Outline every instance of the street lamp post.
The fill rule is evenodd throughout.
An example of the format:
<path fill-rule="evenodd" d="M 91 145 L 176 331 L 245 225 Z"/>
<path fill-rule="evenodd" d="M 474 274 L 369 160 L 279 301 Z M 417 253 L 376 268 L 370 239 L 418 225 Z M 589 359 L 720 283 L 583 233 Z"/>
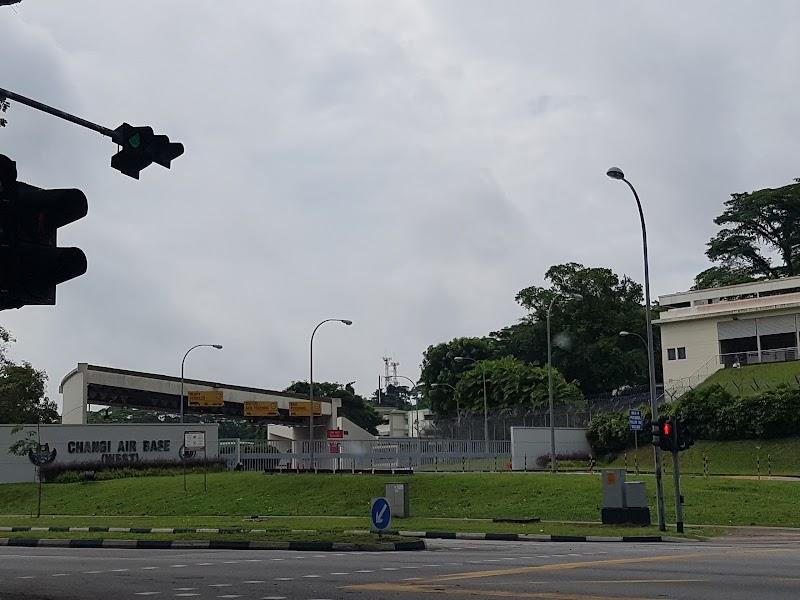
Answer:
<path fill-rule="evenodd" d="M 419 423 L 419 409 L 418 405 L 415 400 L 415 420 L 417 436 L 418 440 L 420 438 Z M 412 386 L 411 391 L 415 394 L 418 384 L 408 377 L 400 375 L 396 375 L 392 377 L 401 378 L 407 380 Z"/>
<path fill-rule="evenodd" d="M 309 367 L 309 391 L 310 411 L 309 424 L 310 456 L 311 470 L 313 470 L 314 460 L 314 412 L 313 389 L 313 347 L 314 335 L 321 325 L 328 322 L 339 322 L 349 326 L 352 325 L 352 321 L 348 319 L 325 319 L 316 325 L 311 335 L 310 342 Z"/>
<path fill-rule="evenodd" d="M 184 423 L 184 371 L 185 361 L 189 353 L 196 348 L 203 347 L 211 347 L 219 350 L 223 348 L 223 346 L 219 344 L 199 344 L 189 348 L 182 359 L 181 370 L 181 383 L 180 406 L 180 423 Z"/>
<path fill-rule="evenodd" d="M 640 200 L 634 187 L 625 177 L 623 171 L 617 167 L 611 167 L 607 172 L 607 176 L 613 179 L 620 180 L 626 183 L 632 192 L 636 201 L 641 223 L 643 247 L 645 300 L 649 379 L 651 410 L 651 417 L 653 425 L 653 433 L 657 436 L 658 409 L 657 405 L 654 354 L 649 278 L 649 270 L 646 228 L 644 216 Z M 662 474 L 662 464 L 660 447 L 654 444 L 654 454 L 658 519 L 660 531 L 666 531 Z"/>
<path fill-rule="evenodd" d="M 573 293 L 569 293 L 563 294 L 557 293 L 552 298 L 548 308 L 546 317 L 547 325 L 547 345 L 548 367 L 548 397 L 549 405 L 550 447 L 550 460 L 551 472 L 557 472 L 557 466 L 555 436 L 553 386 L 552 379 L 551 332 L 550 321 L 552 308 L 556 300 L 560 297 L 566 297 L 571 299 L 580 300 L 584 298 L 581 294 Z"/>
<path fill-rule="evenodd" d="M 454 361 L 459 362 L 469 361 L 478 364 L 481 370 L 483 389 L 484 413 L 484 447 L 486 452 L 488 452 L 489 437 L 488 416 L 488 409 L 487 392 L 485 370 L 483 362 L 467 357 L 456 356 L 458 357 L 454 357 Z"/>

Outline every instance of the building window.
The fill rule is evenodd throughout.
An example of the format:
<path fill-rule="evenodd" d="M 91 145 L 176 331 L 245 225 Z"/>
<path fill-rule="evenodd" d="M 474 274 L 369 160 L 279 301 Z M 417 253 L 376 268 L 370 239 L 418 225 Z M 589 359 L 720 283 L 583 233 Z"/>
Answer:
<path fill-rule="evenodd" d="M 668 360 L 672 361 L 676 359 L 676 352 L 675 348 L 671 348 L 667 349 L 667 354 Z"/>
<path fill-rule="evenodd" d="M 677 358 L 680 360 L 686 359 L 686 351 L 685 347 L 680 347 L 678 348 L 677 349 Z"/>

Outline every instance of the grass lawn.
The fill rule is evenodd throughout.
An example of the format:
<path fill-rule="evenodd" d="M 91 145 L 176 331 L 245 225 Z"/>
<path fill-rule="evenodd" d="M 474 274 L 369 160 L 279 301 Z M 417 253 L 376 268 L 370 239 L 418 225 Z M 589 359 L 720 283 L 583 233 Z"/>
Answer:
<path fill-rule="evenodd" d="M 788 384 L 794 386 L 800 386 L 800 361 L 783 362 L 749 365 L 738 368 L 726 368 L 718 370 L 697 386 L 698 389 L 719 384 L 733 394 L 751 394 L 783 384 Z"/>
<path fill-rule="evenodd" d="M 800 438 L 785 438 L 772 440 L 748 440 L 720 442 L 700 440 L 688 450 L 680 453 L 680 468 L 682 474 L 703 474 L 703 456 L 707 457 L 708 471 L 710 475 L 757 475 L 759 471 L 765 478 L 770 462 L 772 475 L 800 475 Z M 638 457 L 638 463 L 640 470 L 652 472 L 654 468 L 653 449 L 649 446 L 640 446 L 638 454 L 631 447 L 627 452 L 627 466 L 629 471 L 634 471 L 634 459 Z M 606 464 L 598 464 L 598 468 L 624 468 L 625 457 L 623 452 L 613 462 Z M 672 458 L 670 453 L 662 453 L 664 467 L 671 473 Z"/>
<path fill-rule="evenodd" d="M 365 529 L 370 499 L 383 495 L 385 482 L 409 482 L 412 519 L 403 522 L 402 529 L 425 529 L 432 519 L 459 519 L 473 531 L 488 531 L 484 523 L 465 520 L 501 518 L 538 517 L 544 521 L 599 521 L 602 497 L 600 476 L 583 474 L 509 473 L 421 474 L 406 476 L 296 474 L 270 475 L 242 472 L 208 474 L 208 492 L 204 492 L 202 475 L 188 476 L 188 491 L 184 491 L 182 476 L 139 478 L 68 484 L 48 484 L 43 487 L 42 514 L 93 517 L 157 517 L 164 527 L 187 526 L 189 520 L 212 528 L 211 517 L 235 527 L 242 527 L 244 518 L 255 516 L 314 516 L 359 518 L 358 525 L 349 522 L 340 529 Z M 682 478 L 685 523 L 726 526 L 731 525 L 800 526 L 796 505 L 800 481 L 762 481 L 712 477 L 692 476 Z M 36 510 L 36 484 L 4 484 L 0 486 L 0 513 L 7 515 L 29 515 Z M 664 479 L 667 521 L 674 521 L 672 479 Z M 655 491 L 653 476 L 645 476 L 652 507 Z M 0 525 L 10 524 L 9 517 L 0 517 Z M 522 533 L 520 524 L 510 529 Z"/>

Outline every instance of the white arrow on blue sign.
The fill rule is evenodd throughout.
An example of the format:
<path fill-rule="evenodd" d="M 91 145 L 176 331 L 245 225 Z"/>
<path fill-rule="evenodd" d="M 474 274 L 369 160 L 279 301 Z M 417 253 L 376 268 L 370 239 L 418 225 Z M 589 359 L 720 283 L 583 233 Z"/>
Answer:
<path fill-rule="evenodd" d="M 386 498 L 376 498 L 371 500 L 371 520 L 372 530 L 380 532 L 388 529 L 391 523 L 391 511 L 389 503 Z"/>

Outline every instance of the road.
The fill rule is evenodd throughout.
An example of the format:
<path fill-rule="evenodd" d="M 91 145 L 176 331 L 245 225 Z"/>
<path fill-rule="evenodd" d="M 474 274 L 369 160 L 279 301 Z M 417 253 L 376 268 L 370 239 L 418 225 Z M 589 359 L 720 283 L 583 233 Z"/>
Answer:
<path fill-rule="evenodd" d="M 270 551 L 199 551 L 29 548 L 0 547 L 0 600 L 56 600 L 231 599 L 254 600 L 383 599 L 414 600 L 445 595 L 452 598 L 531 598 L 557 600 L 668 599 L 736 600 L 795 599 L 800 595 L 800 577 L 797 572 L 800 542 L 795 540 L 775 542 L 731 542 L 636 544 L 612 543 L 532 543 L 431 541 L 429 551 L 412 552 L 314 553 Z"/>

